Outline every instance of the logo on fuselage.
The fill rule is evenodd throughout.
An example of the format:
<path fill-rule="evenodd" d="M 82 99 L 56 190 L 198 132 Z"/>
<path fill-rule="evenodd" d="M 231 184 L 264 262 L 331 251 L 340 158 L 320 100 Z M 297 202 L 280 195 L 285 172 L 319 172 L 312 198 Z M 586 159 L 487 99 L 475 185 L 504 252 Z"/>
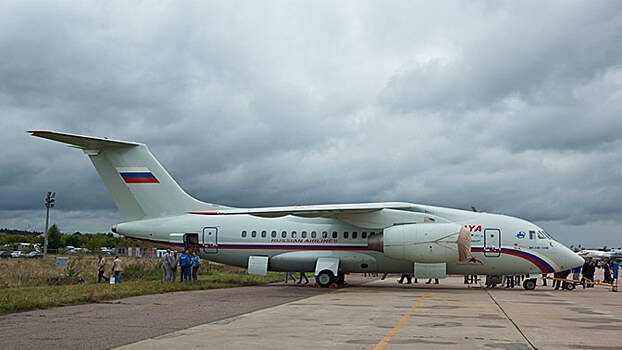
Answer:
<path fill-rule="evenodd" d="M 516 236 L 518 239 L 522 239 L 525 238 L 526 234 L 524 233 L 526 232 L 520 231 L 516 234 Z"/>
<path fill-rule="evenodd" d="M 464 225 L 465 228 L 469 229 L 470 232 L 482 232 L 482 226 L 480 225 Z"/>
<path fill-rule="evenodd" d="M 467 261 L 469 263 L 475 263 L 484 264 L 481 261 L 474 257 L 470 257 Z"/>

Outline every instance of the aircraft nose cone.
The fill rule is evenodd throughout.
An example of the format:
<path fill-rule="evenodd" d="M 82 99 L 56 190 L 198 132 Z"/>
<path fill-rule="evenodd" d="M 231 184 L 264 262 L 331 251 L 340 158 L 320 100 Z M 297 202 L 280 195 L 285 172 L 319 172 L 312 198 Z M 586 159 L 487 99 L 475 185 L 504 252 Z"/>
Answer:
<path fill-rule="evenodd" d="M 574 268 L 582 266 L 584 263 L 585 262 L 583 258 L 577 254 L 573 252 L 572 253 L 573 256 L 570 264 L 571 268 Z"/>

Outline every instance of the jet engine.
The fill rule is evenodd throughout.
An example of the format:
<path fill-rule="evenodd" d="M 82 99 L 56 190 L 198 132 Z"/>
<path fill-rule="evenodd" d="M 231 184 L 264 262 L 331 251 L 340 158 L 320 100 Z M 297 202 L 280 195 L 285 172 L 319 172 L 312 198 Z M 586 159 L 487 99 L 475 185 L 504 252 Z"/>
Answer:
<path fill-rule="evenodd" d="M 387 256 L 396 259 L 424 263 L 437 263 L 461 261 L 467 260 L 470 255 L 471 245 L 471 239 L 469 230 L 457 224 L 451 223 L 425 223 L 421 224 L 406 224 L 393 226 L 385 229 L 383 234 L 372 235 L 368 239 L 368 248 L 372 250 L 381 251 Z"/>

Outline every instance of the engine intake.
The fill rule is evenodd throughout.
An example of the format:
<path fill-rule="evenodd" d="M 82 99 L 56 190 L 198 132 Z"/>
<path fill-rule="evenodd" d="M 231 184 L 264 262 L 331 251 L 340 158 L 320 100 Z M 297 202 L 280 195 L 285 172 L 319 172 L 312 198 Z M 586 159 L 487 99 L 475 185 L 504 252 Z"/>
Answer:
<path fill-rule="evenodd" d="M 387 256 L 395 259 L 426 263 L 435 263 L 465 261 L 470 256 L 471 244 L 470 232 L 464 227 L 451 223 L 426 223 L 422 224 L 408 224 L 392 226 L 384 230 L 383 234 L 372 235 L 368 239 L 368 246 L 369 250 L 381 251 Z"/>

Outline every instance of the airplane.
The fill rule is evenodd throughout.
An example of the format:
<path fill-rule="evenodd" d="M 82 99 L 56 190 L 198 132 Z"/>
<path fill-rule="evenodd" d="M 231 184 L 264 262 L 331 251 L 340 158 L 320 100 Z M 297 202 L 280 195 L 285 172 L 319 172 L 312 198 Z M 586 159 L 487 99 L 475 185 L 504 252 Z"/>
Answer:
<path fill-rule="evenodd" d="M 444 278 L 448 275 L 485 275 L 498 282 L 503 275 L 530 275 L 523 284 L 524 289 L 535 290 L 537 276 L 542 274 L 571 269 L 583 265 L 583 259 L 554 239 L 540 227 L 525 220 L 509 216 L 402 202 L 308 205 L 250 208 L 237 208 L 199 201 L 186 193 L 151 153 L 146 144 L 59 132 L 32 130 L 30 135 L 60 142 L 82 150 L 91 160 L 124 220 L 112 226 L 112 231 L 127 237 L 179 250 L 194 249 L 206 260 L 247 268 L 250 274 L 265 275 L 269 271 L 314 271 L 319 287 L 334 287 L 345 283 L 345 275 L 349 273 L 397 273 L 412 274 L 417 278 Z"/>
<path fill-rule="evenodd" d="M 596 260 L 608 259 L 616 261 L 622 260 L 622 251 L 621 249 L 606 251 L 608 250 L 601 250 L 583 249 L 576 253 L 580 256 L 592 258 Z"/>

